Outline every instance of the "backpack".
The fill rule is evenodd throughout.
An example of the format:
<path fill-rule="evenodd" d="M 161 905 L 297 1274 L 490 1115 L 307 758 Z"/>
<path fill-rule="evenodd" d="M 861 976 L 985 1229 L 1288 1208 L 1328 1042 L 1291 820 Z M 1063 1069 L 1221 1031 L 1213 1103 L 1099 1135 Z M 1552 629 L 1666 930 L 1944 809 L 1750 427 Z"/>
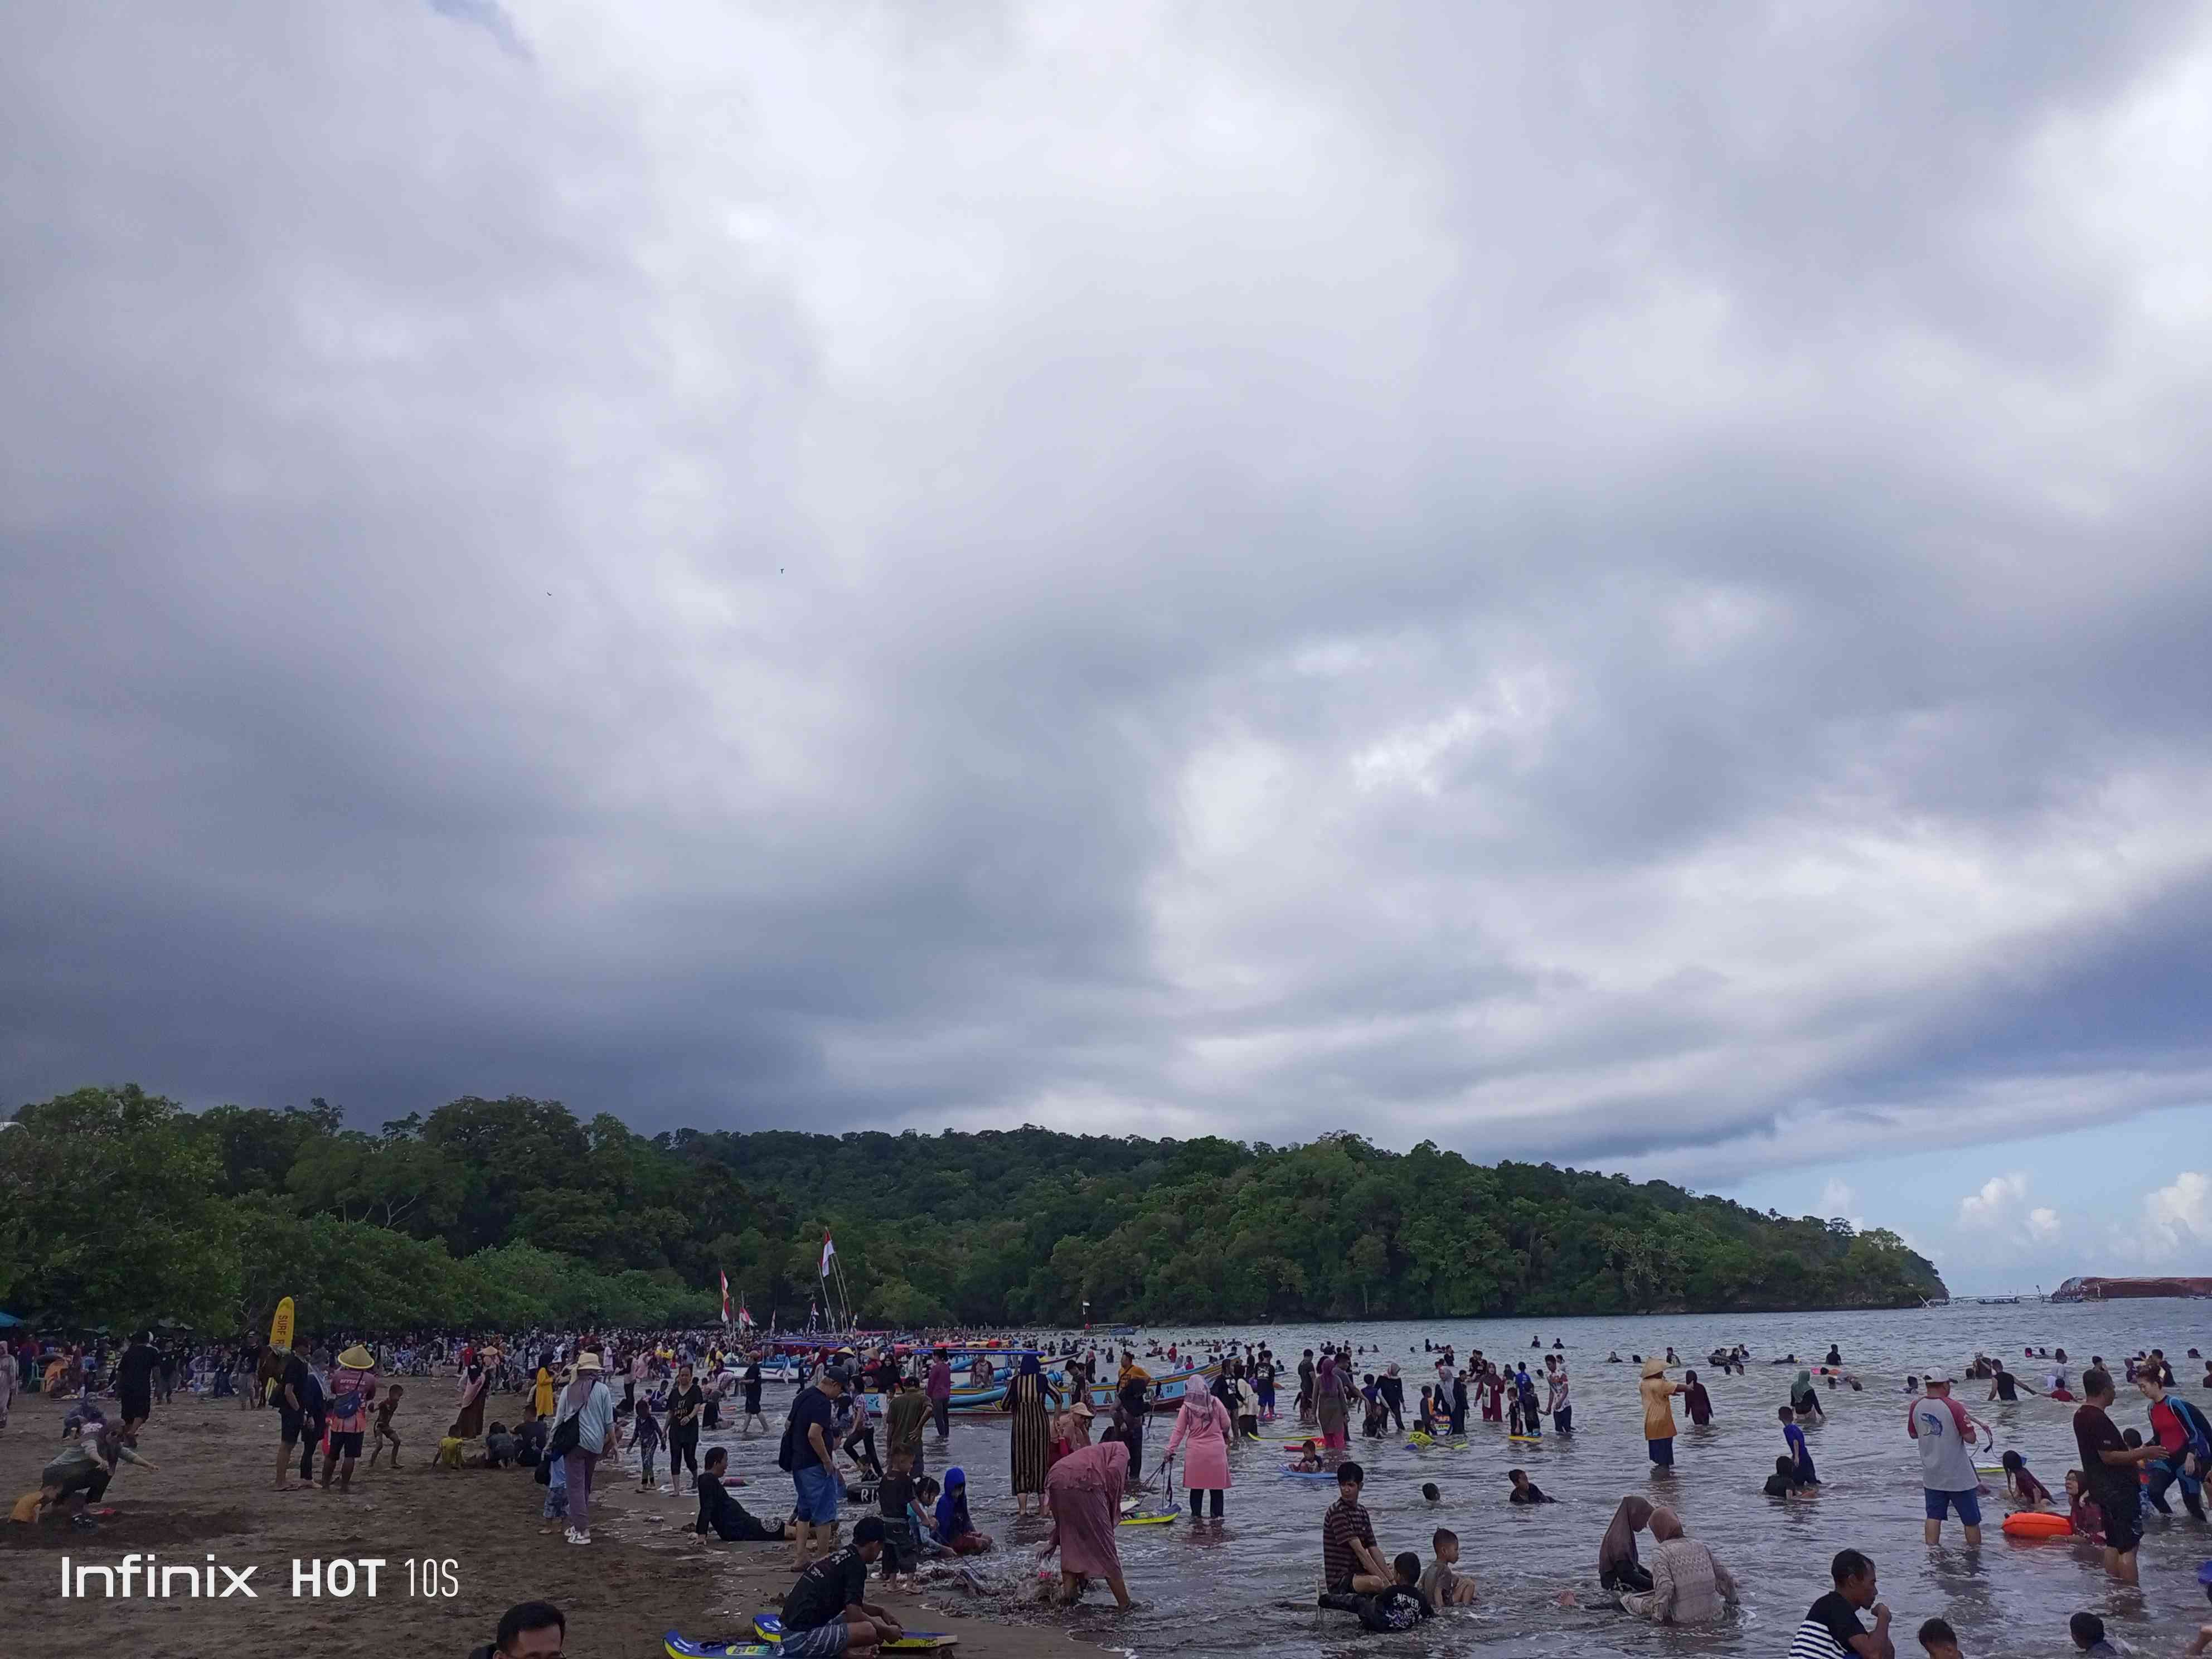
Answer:
<path fill-rule="evenodd" d="M 579 1448 L 580 1438 L 580 1407 L 578 1411 L 560 1420 L 554 1429 L 546 1449 L 546 1457 L 550 1459 L 562 1457 Z"/>

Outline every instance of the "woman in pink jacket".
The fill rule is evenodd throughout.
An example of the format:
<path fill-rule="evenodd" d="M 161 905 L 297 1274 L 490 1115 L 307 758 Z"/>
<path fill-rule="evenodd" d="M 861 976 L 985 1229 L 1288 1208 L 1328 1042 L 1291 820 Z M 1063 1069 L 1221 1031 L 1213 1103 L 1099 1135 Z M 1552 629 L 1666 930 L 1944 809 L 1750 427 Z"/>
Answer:
<path fill-rule="evenodd" d="M 1200 1517 L 1202 1498 L 1210 1492 L 1212 1517 L 1222 1518 L 1224 1492 L 1231 1484 L 1227 1450 L 1232 1422 L 1227 1407 L 1200 1387 L 1195 1376 L 1186 1382 L 1182 1407 L 1165 1451 L 1170 1458 L 1179 1448 L 1184 1448 L 1184 1478 L 1194 1519 Z"/>

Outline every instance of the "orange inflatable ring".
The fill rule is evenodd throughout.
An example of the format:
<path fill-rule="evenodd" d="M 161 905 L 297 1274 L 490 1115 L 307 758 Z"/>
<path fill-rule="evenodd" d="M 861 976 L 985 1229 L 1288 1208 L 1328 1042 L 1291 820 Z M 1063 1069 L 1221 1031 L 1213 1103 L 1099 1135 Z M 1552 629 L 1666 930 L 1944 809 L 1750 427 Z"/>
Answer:
<path fill-rule="evenodd" d="M 2041 1511 L 2021 1511 L 2008 1516 L 2002 1523 L 2002 1531 L 2009 1536 L 2023 1538 L 2045 1538 L 2071 1536 L 2074 1530 L 2067 1516 Z"/>

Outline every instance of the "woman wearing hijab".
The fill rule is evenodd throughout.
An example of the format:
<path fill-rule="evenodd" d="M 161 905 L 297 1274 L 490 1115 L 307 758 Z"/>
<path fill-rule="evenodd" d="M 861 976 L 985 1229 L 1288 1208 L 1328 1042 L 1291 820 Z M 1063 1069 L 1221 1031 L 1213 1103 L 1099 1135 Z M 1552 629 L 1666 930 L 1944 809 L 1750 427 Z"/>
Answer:
<path fill-rule="evenodd" d="M 1325 1447 L 1341 1450 L 1346 1447 L 1348 1415 L 1346 1396 L 1338 1383 L 1336 1359 L 1333 1353 L 1324 1353 L 1320 1362 L 1316 1382 L 1316 1409 Z"/>
<path fill-rule="evenodd" d="M 1123 1611 L 1133 1606 L 1121 1571 L 1116 1541 L 1120 1505 L 1127 1483 L 1127 1447 L 1117 1441 L 1109 1440 L 1094 1446 L 1079 1446 L 1056 1462 L 1048 1476 L 1047 1495 L 1054 1527 L 1039 1559 L 1060 1553 L 1061 1599 L 1069 1604 L 1078 1600 L 1090 1577 L 1103 1577 Z"/>
<path fill-rule="evenodd" d="M 1189 1494 L 1193 1519 L 1200 1518 L 1203 1497 L 1211 1493 L 1211 1516 L 1218 1521 L 1223 1516 L 1225 1490 L 1231 1485 L 1227 1451 L 1233 1423 L 1228 1410 L 1212 1394 L 1187 1388 L 1165 1453 L 1170 1459 L 1179 1448 L 1185 1448 L 1184 1478 Z M 1343 1421 L 1343 1403 L 1339 1396 L 1336 1413 L 1340 1432 Z"/>
<path fill-rule="evenodd" d="M 992 1547 L 992 1540 L 975 1531 L 969 1513 L 964 1470 L 957 1466 L 947 1468 L 934 1513 L 939 1541 L 960 1556 L 988 1553 Z"/>
<path fill-rule="evenodd" d="M 480 1356 L 473 1356 L 460 1374 L 459 1387 L 459 1408 L 453 1433 L 464 1441 L 483 1436 L 485 1405 L 484 1396 L 489 1388 L 489 1375 Z"/>
<path fill-rule="evenodd" d="M 1598 1565 L 1601 1588 L 1612 1590 L 1642 1593 L 1651 1589 L 1652 1576 L 1639 1563 L 1635 1534 L 1650 1523 L 1654 1508 L 1647 1499 L 1632 1494 L 1623 1498 L 1601 1540 Z"/>
<path fill-rule="evenodd" d="M 1712 1410 L 1709 1395 L 1693 1370 L 1685 1373 L 1682 1392 L 1687 1410 L 1693 1425 L 1705 1427 L 1711 1422 Z"/>
<path fill-rule="evenodd" d="M 560 1425 L 573 1418 L 577 1421 L 576 1443 L 564 1455 L 568 1516 L 567 1542 L 580 1545 L 590 1544 L 589 1504 L 593 1470 L 611 1439 L 613 1416 L 612 1395 L 604 1382 L 602 1360 L 595 1352 L 580 1353 L 574 1378 L 562 1395 L 554 1438 L 560 1438 Z"/>
<path fill-rule="evenodd" d="M 1666 1378 L 1664 1361 L 1655 1358 L 1644 1362 L 1639 1389 L 1644 1409 L 1644 1428 L 1650 1459 L 1655 1466 L 1671 1468 L 1674 1462 L 1674 1441 L 1677 1430 L 1671 1407 L 1672 1396 L 1685 1391 L 1680 1385 L 1670 1384 Z"/>
<path fill-rule="evenodd" d="M 1093 1411 L 1085 1401 L 1079 1397 L 1066 1410 L 1056 1414 L 1053 1419 L 1053 1443 L 1050 1455 L 1054 1467 L 1064 1457 L 1090 1446 Z M 1047 1488 L 1048 1497 L 1051 1488 L 1049 1472 L 1048 1470 Z"/>
<path fill-rule="evenodd" d="M 1626 1611 L 1659 1624 L 1694 1625 L 1715 1622 L 1738 1600 L 1738 1586 L 1729 1571 L 1702 1542 L 1688 1538 L 1677 1515 L 1662 1506 L 1651 1511 L 1649 1525 L 1656 1543 L 1650 1565 L 1650 1591 L 1623 1593 L 1620 1604 Z"/>
<path fill-rule="evenodd" d="M 1801 1421 L 1809 1416 L 1817 1417 L 1824 1416 L 1817 1391 L 1812 1382 L 1809 1370 L 1801 1368 L 1796 1373 L 1790 1388 L 1790 1403 L 1792 1410 Z"/>
<path fill-rule="evenodd" d="M 1001 1409 L 1013 1415 L 1011 1451 L 1012 1486 L 1020 1516 L 1029 1516 L 1033 1498 L 1042 1505 L 1050 1458 L 1050 1412 L 1059 1401 L 1058 1392 L 1043 1378 L 1036 1354 L 1024 1353 L 1018 1373 L 1011 1379 L 1001 1401 Z"/>

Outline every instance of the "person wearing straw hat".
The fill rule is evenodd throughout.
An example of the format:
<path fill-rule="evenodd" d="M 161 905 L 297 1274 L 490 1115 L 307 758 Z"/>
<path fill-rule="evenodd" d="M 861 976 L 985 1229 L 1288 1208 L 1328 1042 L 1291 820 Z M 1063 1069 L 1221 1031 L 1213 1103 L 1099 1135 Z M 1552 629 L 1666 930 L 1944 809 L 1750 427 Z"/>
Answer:
<path fill-rule="evenodd" d="M 341 1493 L 349 1492 L 351 1477 L 361 1453 L 370 1408 L 379 1388 L 374 1355 L 358 1342 L 340 1352 L 328 1377 L 325 1423 L 329 1434 L 319 1483 L 321 1489 L 329 1489 L 334 1469 L 339 1474 Z"/>
<path fill-rule="evenodd" d="M 1686 1392 L 1681 1385 L 1670 1383 L 1666 1376 L 1664 1361 L 1655 1357 L 1644 1362 L 1639 1389 L 1644 1412 L 1644 1430 L 1650 1459 L 1656 1467 L 1671 1468 L 1674 1462 L 1674 1443 L 1677 1429 L 1671 1406 L 1672 1396 Z"/>
<path fill-rule="evenodd" d="M 593 1469 L 612 1439 L 613 1400 L 603 1377 L 604 1365 L 599 1352 L 588 1350 L 578 1354 L 574 1377 L 562 1394 L 553 1442 L 563 1441 L 562 1425 L 574 1420 L 574 1441 L 563 1449 L 569 1525 L 564 1536 L 573 1545 L 590 1544 L 589 1504 Z"/>

